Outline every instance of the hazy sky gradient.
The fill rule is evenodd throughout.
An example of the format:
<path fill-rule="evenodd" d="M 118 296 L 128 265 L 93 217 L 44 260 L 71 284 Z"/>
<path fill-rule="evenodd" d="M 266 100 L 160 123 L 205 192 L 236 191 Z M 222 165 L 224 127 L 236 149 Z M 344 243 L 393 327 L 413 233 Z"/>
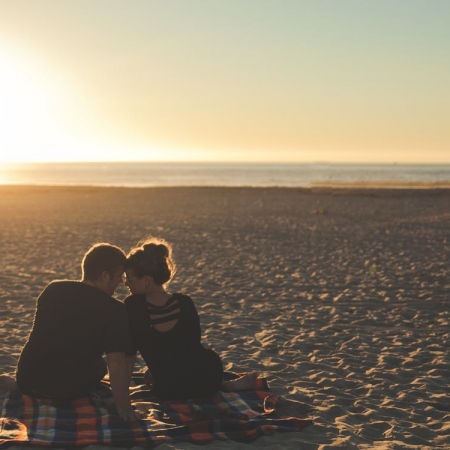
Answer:
<path fill-rule="evenodd" d="M 0 146 L 4 160 L 156 160 L 387 162 L 450 162 L 450 2 L 446 0 L 314 0 L 202 0 L 134 0 L 130 2 L 114 0 L 0 0 L 0 121 Z"/>

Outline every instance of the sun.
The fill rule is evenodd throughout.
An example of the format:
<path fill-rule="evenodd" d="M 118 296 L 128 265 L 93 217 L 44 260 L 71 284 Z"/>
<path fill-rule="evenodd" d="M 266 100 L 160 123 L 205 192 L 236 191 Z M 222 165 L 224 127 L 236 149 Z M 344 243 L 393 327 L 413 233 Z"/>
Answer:
<path fill-rule="evenodd" d="M 20 58 L 20 53 L 13 53 L 0 46 L 0 142 L 1 150 L 0 162 L 23 162 L 46 161 L 61 137 L 61 130 L 58 116 L 57 101 L 57 92 L 60 87 L 50 72 L 45 73 L 34 61 Z"/>
<path fill-rule="evenodd" d="M 28 54 L 16 48 L 12 49 L 7 47 L 0 42 L 0 164 L 15 163 L 134 160 L 159 160 L 162 154 L 165 158 L 176 158 L 177 152 L 156 143 L 145 145 L 138 143 L 128 143 L 126 135 L 122 137 L 117 129 L 113 130 L 101 115 L 94 113 L 80 87 L 65 80 L 64 74 L 57 71 L 54 67 L 33 55 Z"/>
<path fill-rule="evenodd" d="M 94 142 L 90 142 L 87 131 L 90 124 L 97 123 L 83 110 L 80 92 L 64 78 L 64 74 L 58 72 L 55 67 L 42 59 L 24 52 L 19 48 L 9 48 L 0 42 L 0 163 L 17 162 L 42 162 L 84 160 L 83 156 L 92 156 L 97 148 Z"/>

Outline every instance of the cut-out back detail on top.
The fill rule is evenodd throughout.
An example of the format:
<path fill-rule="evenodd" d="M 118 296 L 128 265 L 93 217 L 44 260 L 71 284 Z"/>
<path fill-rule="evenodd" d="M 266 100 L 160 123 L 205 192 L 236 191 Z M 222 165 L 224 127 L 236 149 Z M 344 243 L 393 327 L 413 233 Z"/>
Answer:
<path fill-rule="evenodd" d="M 180 317 L 180 306 L 176 296 L 171 296 L 164 305 L 160 306 L 155 305 L 151 303 L 147 302 L 147 312 L 151 326 L 155 328 L 160 331 L 169 331 L 178 321 Z M 167 323 L 168 327 L 160 326 Z M 173 322 L 170 325 L 169 322 Z"/>

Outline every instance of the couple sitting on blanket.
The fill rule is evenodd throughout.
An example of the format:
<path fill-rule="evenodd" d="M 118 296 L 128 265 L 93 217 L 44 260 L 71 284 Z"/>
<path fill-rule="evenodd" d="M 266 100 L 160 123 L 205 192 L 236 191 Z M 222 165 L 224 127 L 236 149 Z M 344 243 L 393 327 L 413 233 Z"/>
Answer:
<path fill-rule="evenodd" d="M 219 390 L 237 391 L 251 388 L 258 374 L 252 373 L 224 383 L 222 362 L 218 354 L 202 346 L 199 316 L 191 298 L 182 294 L 169 294 L 165 288 L 176 272 L 170 245 L 162 239 L 150 238 L 132 249 L 127 257 L 119 247 L 103 243 L 95 245 L 85 254 L 82 264 L 82 281 L 55 281 L 49 284 L 39 296 L 32 330 L 19 358 L 16 375 L 17 386 L 25 394 L 38 398 L 69 400 L 86 396 L 99 385 L 104 376 L 109 372 L 110 385 L 118 414 L 125 420 L 136 420 L 129 397 L 129 385 L 138 350 L 148 367 L 144 379 L 162 399 L 181 400 L 196 397 L 207 397 Z M 122 303 L 112 297 L 120 282 L 125 282 L 132 294 Z M 3 376 L 0 384 L 8 384 Z"/>

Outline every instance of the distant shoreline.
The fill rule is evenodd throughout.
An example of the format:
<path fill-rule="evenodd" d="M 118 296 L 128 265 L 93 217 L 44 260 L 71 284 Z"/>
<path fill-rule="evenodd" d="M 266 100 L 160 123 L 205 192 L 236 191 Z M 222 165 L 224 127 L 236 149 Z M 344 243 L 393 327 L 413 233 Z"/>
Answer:
<path fill-rule="evenodd" d="M 450 165 L 403 165 L 393 164 L 389 165 L 337 164 L 247 164 L 175 163 L 129 163 L 46 163 L 7 165 L 0 165 L 0 185 L 19 185 L 133 187 L 139 188 L 150 187 L 278 187 L 313 189 L 318 187 L 335 188 L 347 187 L 368 188 L 450 188 Z"/>
<path fill-rule="evenodd" d="M 444 182 L 437 181 L 435 182 L 412 182 L 404 181 L 406 182 L 392 181 L 382 181 L 378 182 L 374 181 L 360 182 L 356 181 L 354 182 L 315 182 L 311 183 L 312 187 L 321 187 L 344 188 L 357 188 L 378 189 L 382 189 L 386 188 L 391 189 L 405 189 L 403 188 L 413 189 L 445 188 L 446 189 L 450 188 L 450 181 Z"/>
<path fill-rule="evenodd" d="M 22 184 L 0 185 L 0 195 L 21 195 L 50 193 L 57 194 L 70 193 L 74 195 L 102 193 L 106 195 L 115 193 L 119 195 L 131 195 L 135 193 L 139 195 L 146 191 L 153 194 L 158 193 L 172 193 L 181 192 L 185 195 L 207 193 L 213 195 L 231 193 L 242 191 L 243 196 L 246 192 L 260 193 L 279 192 L 284 191 L 288 194 L 297 192 L 301 195 L 326 196 L 330 195 L 347 196 L 397 197 L 402 196 L 445 196 L 450 195 L 450 183 L 429 183 L 396 185 L 398 184 L 350 183 L 335 184 L 327 183 L 318 183 L 308 187 L 268 186 L 174 186 L 117 186 L 83 185 L 40 185 Z"/>
<path fill-rule="evenodd" d="M 241 185 L 232 186 L 214 185 L 186 185 L 140 186 L 118 185 L 78 184 L 53 184 L 49 183 L 43 184 L 21 183 L 0 184 L 0 189 L 30 188 L 43 189 L 55 188 L 60 189 L 123 189 L 130 190 L 134 189 L 139 190 L 147 189 L 151 190 L 160 189 L 210 189 L 219 190 L 223 189 L 228 190 L 244 189 L 261 190 L 296 190 L 305 191 L 325 189 L 341 189 L 350 190 L 355 189 L 378 190 L 419 190 L 438 189 L 443 190 L 450 189 L 450 182 L 381 182 L 334 182 L 315 182 L 307 186 L 263 186 Z"/>

